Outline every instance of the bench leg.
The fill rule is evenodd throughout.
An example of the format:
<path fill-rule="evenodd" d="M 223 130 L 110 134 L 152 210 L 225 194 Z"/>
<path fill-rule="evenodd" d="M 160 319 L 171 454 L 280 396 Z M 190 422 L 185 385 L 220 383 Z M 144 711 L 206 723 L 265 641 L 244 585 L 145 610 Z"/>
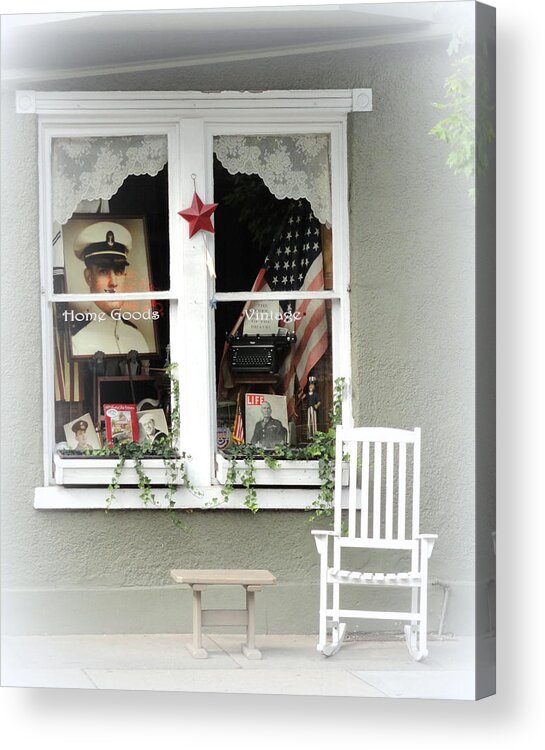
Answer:
<path fill-rule="evenodd" d="M 246 644 L 242 646 L 242 652 L 248 659 L 257 660 L 262 658 L 261 652 L 255 647 L 255 593 L 258 589 L 248 586 L 245 587 L 246 591 L 247 628 L 247 640 Z"/>
<path fill-rule="evenodd" d="M 193 637 L 192 644 L 188 644 L 188 650 L 194 658 L 202 659 L 208 657 L 208 652 L 202 647 L 202 613 L 201 598 L 202 592 L 200 588 L 192 587 L 193 605 Z"/>

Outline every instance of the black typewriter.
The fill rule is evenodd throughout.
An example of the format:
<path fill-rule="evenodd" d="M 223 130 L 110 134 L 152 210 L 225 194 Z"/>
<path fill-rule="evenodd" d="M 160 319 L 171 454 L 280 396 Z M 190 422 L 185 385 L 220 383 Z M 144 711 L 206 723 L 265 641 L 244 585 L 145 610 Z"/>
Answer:
<path fill-rule="evenodd" d="M 231 370 L 235 373 L 262 373 L 273 374 L 277 373 L 292 344 L 296 339 L 295 334 L 288 333 L 283 335 L 246 335 L 240 334 L 228 336 L 230 362 Z"/>

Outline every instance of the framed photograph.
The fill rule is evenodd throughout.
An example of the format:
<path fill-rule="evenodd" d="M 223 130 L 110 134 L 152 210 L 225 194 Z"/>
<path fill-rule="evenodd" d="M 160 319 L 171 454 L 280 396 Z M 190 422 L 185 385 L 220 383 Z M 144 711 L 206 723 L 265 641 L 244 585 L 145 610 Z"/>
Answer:
<path fill-rule="evenodd" d="M 95 426 L 89 413 L 87 413 L 64 425 L 64 430 L 68 447 L 73 450 L 83 451 L 98 449 L 102 446 L 100 436 L 96 431 Z"/>
<path fill-rule="evenodd" d="M 287 400 L 285 396 L 262 394 L 247 393 L 245 399 L 245 426 L 247 442 L 266 449 L 273 449 L 276 445 L 288 442 L 288 434 Z"/>
<path fill-rule="evenodd" d="M 96 302 L 81 300 L 70 303 L 60 316 L 59 325 L 66 324 L 72 358 L 90 358 L 99 350 L 107 356 L 119 356 L 135 350 L 142 354 L 156 354 L 158 350 L 156 323 L 160 314 L 149 301 L 123 300 L 116 299 L 117 294 L 132 292 L 146 292 L 152 290 L 148 240 L 144 217 L 121 217 L 104 214 L 79 215 L 69 220 L 62 226 L 62 239 L 66 292 L 70 294 L 108 293 L 112 295 L 112 300 Z"/>
<path fill-rule="evenodd" d="M 153 444 L 156 441 L 166 438 L 169 432 L 165 414 L 162 409 L 148 409 L 148 410 L 137 412 L 137 416 L 139 429 L 139 434 L 138 443 L 149 443 Z"/>
<path fill-rule="evenodd" d="M 136 407 L 134 404 L 105 404 L 104 409 L 106 433 L 107 442 L 110 446 L 133 442 L 138 442 L 138 438 L 139 434 Z"/>

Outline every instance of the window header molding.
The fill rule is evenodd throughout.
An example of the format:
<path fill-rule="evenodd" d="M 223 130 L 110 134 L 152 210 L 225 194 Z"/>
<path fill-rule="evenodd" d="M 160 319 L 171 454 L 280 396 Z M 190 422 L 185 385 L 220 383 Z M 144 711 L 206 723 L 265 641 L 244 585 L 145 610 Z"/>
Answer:
<path fill-rule="evenodd" d="M 339 113 L 372 111 L 372 89 L 352 89 L 277 91 L 233 91 L 211 92 L 179 91 L 144 91 L 58 92 L 21 90 L 16 92 L 16 112 L 22 114 L 55 115 L 110 115 L 114 113 L 133 112 L 161 113 L 165 114 L 201 116 L 209 112 L 216 115 L 223 110 L 227 114 L 258 108 L 284 112 Z"/>

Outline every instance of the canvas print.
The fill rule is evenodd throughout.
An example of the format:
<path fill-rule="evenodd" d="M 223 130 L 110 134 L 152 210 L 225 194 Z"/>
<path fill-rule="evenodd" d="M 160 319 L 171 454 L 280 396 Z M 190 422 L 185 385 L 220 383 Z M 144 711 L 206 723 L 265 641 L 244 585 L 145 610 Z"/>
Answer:
<path fill-rule="evenodd" d="M 2 569 L 6 648 L 1 677 L 6 685 L 362 698 L 475 700 L 494 694 L 496 618 L 495 453 L 495 14 L 480 2 L 328 3 L 274 8 L 274 15 L 253 8 L 57 14 L 2 19 L 2 71 L 7 89 L 2 108 L 3 175 L 1 208 L 9 242 L 3 244 L 2 296 L 9 301 L 9 338 L 1 371 L 7 441 L 1 516 L 8 522 Z"/>
<path fill-rule="evenodd" d="M 147 292 L 152 288 L 149 264 L 149 250 L 144 219 L 97 215 L 83 217 L 75 215 L 62 228 L 66 292 L 70 294 L 111 294 L 111 300 L 92 302 L 75 302 L 62 312 L 62 321 L 70 331 L 71 354 L 75 358 L 92 357 L 98 350 L 109 356 L 123 354 L 135 350 L 142 355 L 158 351 L 155 327 L 160 314 L 148 301 L 118 300 L 115 295 L 131 292 Z"/>

